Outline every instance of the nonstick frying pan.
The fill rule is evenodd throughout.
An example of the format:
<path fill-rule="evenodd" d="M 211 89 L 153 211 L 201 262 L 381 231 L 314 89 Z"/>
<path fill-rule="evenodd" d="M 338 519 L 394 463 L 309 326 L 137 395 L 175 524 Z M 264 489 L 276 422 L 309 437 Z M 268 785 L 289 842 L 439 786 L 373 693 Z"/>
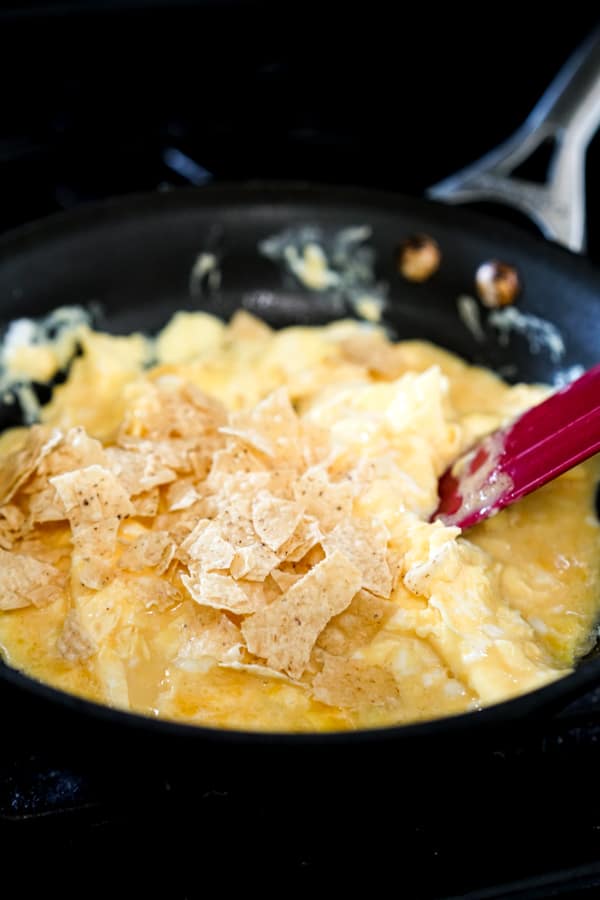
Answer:
<path fill-rule="evenodd" d="M 600 272 L 580 256 L 503 223 L 433 202 L 354 188 L 333 188 L 304 185 L 243 184 L 220 185 L 125 197 L 35 222 L 0 239 L 0 295 L 4 322 L 23 315 L 37 316 L 64 304 L 95 304 L 100 311 L 97 326 L 120 333 L 158 329 L 177 309 L 203 309 L 226 318 L 241 305 L 278 327 L 295 323 L 324 323 L 340 313 L 328 296 L 306 290 L 257 250 L 259 243 L 275 233 L 300 225 L 318 226 L 327 237 L 350 225 L 369 225 L 376 254 L 376 277 L 390 287 L 383 321 L 398 338 L 427 338 L 474 361 L 511 374 L 511 380 L 550 381 L 573 366 L 590 367 L 600 359 Z M 547 687 L 479 712 L 413 725 L 354 733 L 310 735 L 266 735 L 225 731 L 153 720 L 96 705 L 40 684 L 0 662 L 3 710 L 15 712 L 18 728 L 33 727 L 49 740 L 58 735 L 68 736 L 71 746 L 107 744 L 107 739 L 152 749 L 152 758 L 174 752 L 223 762 L 242 751 L 256 759 L 281 751 L 348 753 L 370 743 L 395 754 L 398 748 L 439 748 L 441 740 L 459 745 L 504 733 L 551 711 L 600 682 L 600 660 L 592 653 L 567 677 Z M 498 258 L 516 267 L 524 284 L 518 310 L 555 323 L 564 339 L 565 353 L 559 360 L 543 346 L 533 353 L 527 336 L 513 334 L 505 345 L 493 326 L 486 327 L 486 339 L 478 340 L 457 314 L 457 297 L 473 293 L 474 273 L 481 262 Z M 437 274 L 423 284 L 412 284 L 398 276 L 394 250 L 405 236 L 419 232 L 433 236 L 442 248 L 443 262 Z M 600 120 L 598 96 L 598 42 L 589 46 L 562 84 L 563 98 L 571 92 L 571 119 L 585 108 L 590 132 L 590 104 Z M 203 250 L 217 255 L 222 275 L 220 287 L 190 293 L 190 271 Z M 573 247 L 584 238 L 582 227 L 561 235 Z M 580 168 L 585 147 L 579 128 Z M 3 425 L 9 424 L 11 414 L 7 408 Z M 548 115 L 557 108 L 545 101 Z"/>

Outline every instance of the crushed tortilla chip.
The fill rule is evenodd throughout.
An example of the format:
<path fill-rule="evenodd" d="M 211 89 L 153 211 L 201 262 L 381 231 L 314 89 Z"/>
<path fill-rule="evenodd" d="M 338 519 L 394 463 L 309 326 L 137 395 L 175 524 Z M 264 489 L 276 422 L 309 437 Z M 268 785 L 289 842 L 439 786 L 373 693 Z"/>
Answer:
<path fill-rule="evenodd" d="M 20 508 L 14 504 L 8 503 L 0 508 L 0 547 L 6 550 L 10 550 L 13 546 L 16 540 L 22 537 L 27 530 L 26 517 Z"/>
<path fill-rule="evenodd" d="M 94 542 L 87 543 L 83 541 L 81 545 L 74 550 L 72 564 L 72 590 L 77 591 L 76 585 L 98 591 L 104 588 L 112 581 L 114 574 L 114 567 L 112 559 L 107 559 L 98 554 L 105 551 Z"/>
<path fill-rule="evenodd" d="M 113 518 L 122 519 L 133 514 L 134 510 L 126 491 L 111 471 L 98 465 L 93 465 L 88 467 L 72 471 L 50 479 L 58 494 L 73 528 Z"/>
<path fill-rule="evenodd" d="M 29 495 L 29 520 L 32 525 L 50 522 L 57 522 L 66 520 L 66 514 L 63 506 L 53 485 L 47 483 L 43 488 Z"/>
<path fill-rule="evenodd" d="M 394 676 L 388 669 L 367 665 L 359 660 L 328 656 L 320 673 L 315 676 L 312 683 L 312 692 L 315 699 L 332 706 L 357 709 L 363 706 L 388 706 L 394 704 L 399 699 L 399 688 Z"/>
<path fill-rule="evenodd" d="M 271 571 L 270 576 L 275 582 L 279 588 L 281 592 L 285 592 L 303 576 L 295 572 L 286 571 L 279 568 L 276 568 Z"/>
<path fill-rule="evenodd" d="M 261 678 L 265 678 L 272 679 L 294 684 L 301 687 L 305 687 L 303 683 L 292 679 L 284 673 L 260 664 L 244 662 L 238 659 L 226 659 L 218 663 L 222 668 L 228 668 L 233 670 L 246 672 Z"/>
<path fill-rule="evenodd" d="M 191 634 L 187 634 L 175 660 L 176 666 L 186 668 L 180 664 L 186 660 L 193 660 L 208 656 L 220 661 L 237 656 L 242 640 L 239 628 L 222 612 L 206 607 L 196 607 L 196 613 L 191 623 Z"/>
<path fill-rule="evenodd" d="M 216 569 L 229 569 L 235 554 L 235 549 L 231 543 L 223 537 L 219 524 L 207 519 L 201 519 L 179 547 L 178 556 L 184 559 L 192 560 L 208 571 Z"/>
<path fill-rule="evenodd" d="M 331 654 L 350 656 L 357 650 L 369 644 L 396 610 L 396 604 L 361 589 L 355 596 L 347 609 L 337 616 L 332 618 L 320 635 L 316 645 Z"/>
<path fill-rule="evenodd" d="M 228 424 L 220 428 L 221 434 L 232 435 L 271 459 L 285 459 L 289 464 L 298 460 L 299 454 L 300 428 L 299 419 L 292 406 L 286 388 L 279 388 L 262 401 L 251 411 L 234 413 L 230 415 Z"/>
<path fill-rule="evenodd" d="M 133 514 L 137 517 L 148 518 L 153 518 L 158 514 L 160 503 L 160 493 L 158 488 L 154 488 L 131 497 L 131 502 L 134 510 Z"/>
<path fill-rule="evenodd" d="M 249 650 L 257 656 L 266 660 L 269 666 L 286 672 L 296 679 L 300 677 L 308 664 L 313 647 L 320 633 L 330 619 L 348 607 L 361 584 L 361 575 L 349 560 L 336 550 L 289 589 L 282 597 L 246 619 L 242 625 L 242 632 Z"/>
<path fill-rule="evenodd" d="M 75 663 L 87 660 L 97 651 L 92 639 L 83 626 L 79 613 L 77 609 L 71 609 L 67 614 L 60 634 L 57 641 L 57 651 L 68 662 Z"/>
<path fill-rule="evenodd" d="M 363 580 L 362 587 L 375 594 L 389 598 L 392 588 L 392 574 L 387 559 L 388 531 L 382 523 L 360 519 L 345 519 L 337 524 L 331 532 L 323 537 L 321 543 L 327 555 L 337 550 L 346 555 L 361 572 Z"/>
<path fill-rule="evenodd" d="M 237 441 L 228 441 L 225 447 L 216 451 L 213 457 L 211 467 L 207 481 L 209 487 L 214 490 L 222 489 L 228 476 L 234 476 L 240 473 L 248 474 L 252 472 L 266 472 L 267 468 L 258 455 L 250 448 L 243 445 L 239 445 Z"/>
<path fill-rule="evenodd" d="M 278 498 L 266 490 L 262 490 L 255 496 L 252 507 L 252 520 L 255 531 L 262 542 L 273 551 L 277 551 L 294 533 L 303 515 L 303 509 L 300 504 Z"/>
<path fill-rule="evenodd" d="M 69 538 L 69 532 L 65 529 L 64 534 L 65 540 L 57 543 L 48 541 L 39 536 L 39 531 L 31 533 L 36 536 L 29 536 L 18 543 L 18 552 L 26 556 L 31 556 L 40 561 L 60 568 L 63 561 L 66 562 L 71 558 L 71 544 Z"/>
<path fill-rule="evenodd" d="M 158 454 L 150 452 L 145 454 L 119 447 L 109 447 L 106 451 L 107 463 L 109 468 L 118 479 L 130 496 L 141 494 L 161 485 L 173 482 L 177 477 L 175 471 L 164 464 Z"/>
<path fill-rule="evenodd" d="M 29 479 L 41 462 L 62 439 L 62 432 L 39 425 L 34 425 L 29 429 L 25 442 L 22 446 L 10 453 L 3 459 L 0 469 L 0 505 L 9 502 L 22 485 Z"/>
<path fill-rule="evenodd" d="M 355 489 L 351 481 L 332 482 L 325 468 L 321 466 L 313 466 L 306 470 L 294 487 L 294 493 L 296 500 L 304 506 L 306 513 L 318 520 L 321 529 L 326 531 L 332 529 L 337 523 L 351 515 Z"/>
<path fill-rule="evenodd" d="M 237 579 L 245 579 L 249 581 L 264 581 L 269 574 L 279 563 L 279 556 L 259 541 L 240 548 L 236 551 L 230 566 L 231 574 Z"/>
<path fill-rule="evenodd" d="M 183 478 L 169 485 L 166 491 L 166 504 L 169 512 L 177 512 L 188 508 L 202 498 L 190 478 L 185 479 Z"/>
<path fill-rule="evenodd" d="M 134 572 L 147 568 L 155 568 L 159 575 L 165 572 L 174 556 L 175 546 L 168 533 L 164 531 L 149 531 L 139 537 L 125 549 L 120 558 L 119 563 L 120 567 Z"/>
<path fill-rule="evenodd" d="M 163 612 L 179 604 L 183 597 L 175 586 L 163 578 L 150 575 L 138 576 L 130 581 L 128 585 L 135 600 L 147 610 L 155 610 Z"/>
<path fill-rule="evenodd" d="M 238 615 L 252 613 L 264 605 L 265 601 L 260 593 L 248 594 L 232 577 L 212 572 L 206 572 L 196 568 L 192 568 L 189 575 L 182 574 L 181 579 L 189 594 L 195 602 L 200 605 L 229 611 Z"/>
<path fill-rule="evenodd" d="M 280 547 L 278 552 L 280 556 L 289 562 L 293 563 L 302 560 L 314 547 L 320 543 L 322 536 L 318 521 L 313 516 L 303 516 L 295 531 L 285 544 Z"/>
<path fill-rule="evenodd" d="M 38 467 L 38 471 L 46 480 L 52 476 L 57 475 L 94 464 L 105 465 L 106 461 L 106 453 L 101 442 L 87 434 L 84 428 L 80 426 L 76 426 L 69 429 L 62 438 L 43 459 Z"/>
<path fill-rule="evenodd" d="M 0 549 L 0 611 L 14 610 L 30 606 L 43 607 L 62 597 L 64 593 L 65 577 L 63 573 L 52 565 L 40 561 L 32 557 Z"/>

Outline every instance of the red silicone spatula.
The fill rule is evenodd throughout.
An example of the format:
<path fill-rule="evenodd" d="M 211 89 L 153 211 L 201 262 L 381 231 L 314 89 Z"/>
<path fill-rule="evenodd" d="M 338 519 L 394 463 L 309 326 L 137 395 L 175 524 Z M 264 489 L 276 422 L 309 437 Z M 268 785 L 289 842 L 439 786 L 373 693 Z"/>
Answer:
<path fill-rule="evenodd" d="M 481 521 L 539 487 L 596 453 L 600 451 L 600 364 L 526 413 L 511 424 L 487 436 L 460 458 L 444 473 L 439 482 L 439 506 L 432 518 L 441 520 L 445 524 L 467 528 Z"/>

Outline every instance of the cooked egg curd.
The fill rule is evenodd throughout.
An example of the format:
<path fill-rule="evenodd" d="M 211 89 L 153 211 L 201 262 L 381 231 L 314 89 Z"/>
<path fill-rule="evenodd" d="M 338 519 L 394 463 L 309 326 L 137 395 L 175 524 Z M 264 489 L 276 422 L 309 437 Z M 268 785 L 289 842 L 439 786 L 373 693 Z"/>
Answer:
<path fill-rule="evenodd" d="M 149 715 L 216 727 L 274 731 L 353 729 L 415 721 L 476 709 L 542 686 L 568 673 L 590 646 L 600 604 L 600 530 L 593 507 L 600 460 L 591 460 L 468 532 L 428 521 L 437 506 L 437 478 L 465 448 L 547 396 L 546 387 L 506 384 L 488 370 L 470 366 L 442 349 L 420 341 L 391 342 L 375 327 L 344 320 L 324 327 L 290 327 L 277 332 L 242 311 L 227 325 L 203 313 L 178 313 L 157 338 L 109 336 L 78 323 L 81 352 L 41 413 L 41 424 L 6 432 L 0 440 L 0 649 L 7 663 L 60 689 L 103 703 Z M 39 344 L 20 353 L 18 365 L 48 372 L 50 345 Z"/>

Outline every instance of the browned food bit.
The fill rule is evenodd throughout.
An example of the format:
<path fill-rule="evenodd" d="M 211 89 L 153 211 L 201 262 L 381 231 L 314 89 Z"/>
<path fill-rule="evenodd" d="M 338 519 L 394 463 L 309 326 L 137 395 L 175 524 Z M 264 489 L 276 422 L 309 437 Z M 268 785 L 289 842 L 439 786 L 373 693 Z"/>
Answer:
<path fill-rule="evenodd" d="M 516 268 L 498 260 L 491 260 L 481 264 L 477 270 L 475 279 L 477 292 L 482 303 L 489 308 L 497 308 L 511 305 L 516 301 L 521 289 L 520 280 Z"/>
<path fill-rule="evenodd" d="M 405 239 L 398 249 L 396 260 L 398 272 L 406 279 L 413 282 L 423 282 L 429 279 L 439 268 L 441 261 L 441 252 L 438 244 L 433 238 L 425 234 L 416 234 Z"/>

